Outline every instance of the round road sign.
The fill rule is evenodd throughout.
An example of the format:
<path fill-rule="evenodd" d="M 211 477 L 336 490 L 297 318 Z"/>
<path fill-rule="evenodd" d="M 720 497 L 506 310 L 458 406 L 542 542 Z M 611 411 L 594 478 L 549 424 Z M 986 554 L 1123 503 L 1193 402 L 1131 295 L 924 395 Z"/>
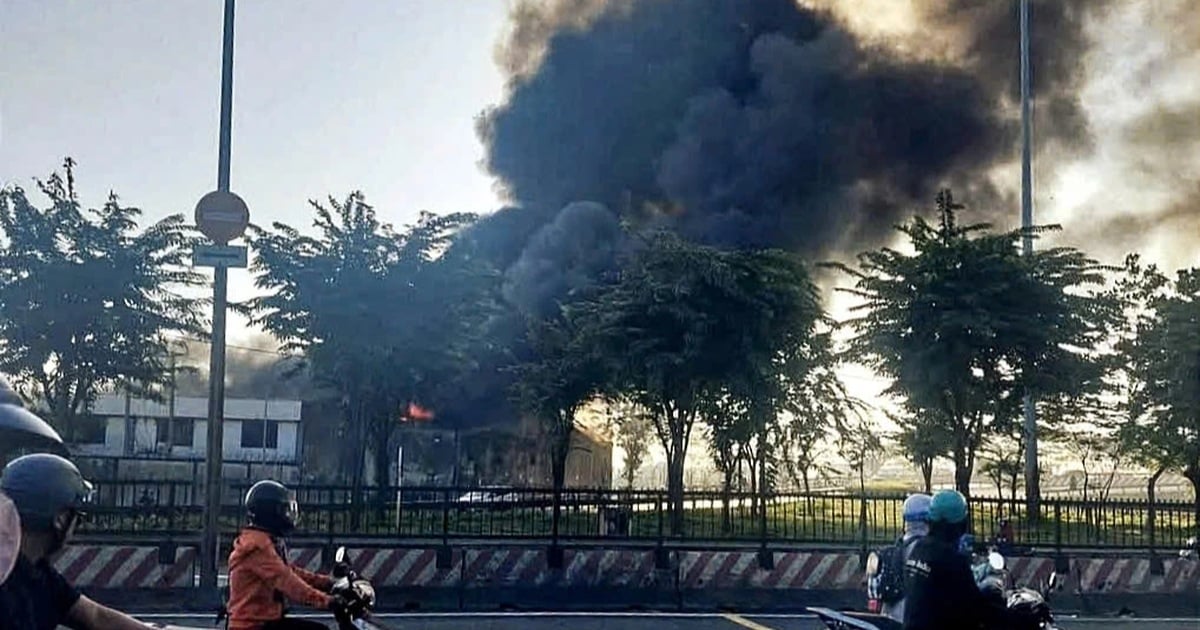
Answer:
<path fill-rule="evenodd" d="M 223 244 L 242 235 L 249 224 L 249 212 L 246 203 L 237 195 L 231 192 L 217 190 L 204 195 L 197 204 L 195 211 L 195 221 L 199 231 L 216 243 Z"/>

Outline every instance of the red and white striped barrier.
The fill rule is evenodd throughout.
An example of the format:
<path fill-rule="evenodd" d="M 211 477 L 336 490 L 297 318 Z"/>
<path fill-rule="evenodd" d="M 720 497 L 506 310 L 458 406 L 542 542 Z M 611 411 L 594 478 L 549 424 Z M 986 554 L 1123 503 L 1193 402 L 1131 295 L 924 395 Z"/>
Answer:
<path fill-rule="evenodd" d="M 451 557 L 452 562 L 448 568 L 437 568 L 437 553 L 435 549 L 382 549 L 366 548 L 346 550 L 351 562 L 357 572 L 371 581 L 377 586 L 391 586 L 444 588 L 457 587 L 461 581 L 462 552 L 457 550 L 453 551 Z"/>
<path fill-rule="evenodd" d="M 196 551 L 193 547 L 180 547 L 176 549 L 174 563 L 160 564 L 159 547 L 105 546 L 80 545 L 66 547 L 54 561 L 54 567 L 74 586 L 88 588 L 180 588 L 193 586 Z"/>
<path fill-rule="evenodd" d="M 1109 558 L 1078 558 L 1071 561 L 1071 574 L 1068 581 L 1068 587 L 1074 586 L 1081 593 L 1109 592 L 1120 593 L 1187 593 L 1200 591 L 1200 561 L 1179 559 L 1164 559 L 1164 575 L 1151 575 L 1149 559 Z"/>
<path fill-rule="evenodd" d="M 761 569 L 756 551 L 673 551 L 671 569 L 656 570 L 654 550 L 608 549 L 564 549 L 563 568 L 550 570 L 546 547 L 451 550 L 449 567 L 438 568 L 435 548 L 384 549 L 378 548 L 353 548 L 346 551 L 357 572 L 382 587 L 471 588 L 504 587 L 588 587 L 675 588 L 682 590 L 753 589 L 855 590 L 863 588 L 863 575 L 857 553 L 775 552 L 773 570 Z M 71 583 L 84 588 L 177 588 L 193 586 L 195 548 L 178 546 L 172 563 L 159 564 L 159 547 L 82 545 L 66 547 L 53 564 Z M 1164 559 L 1164 575 L 1151 575 L 1149 558 L 1072 558 L 1063 589 L 1076 593 L 1200 593 L 1200 560 Z M 1042 584 L 1056 568 L 1053 557 L 1011 557 L 1008 565 L 1015 585 Z M 323 570 L 321 548 L 302 548 L 289 550 L 289 561 L 314 572 Z"/>
<path fill-rule="evenodd" d="M 543 549 L 466 550 L 463 570 L 463 584 L 470 587 L 507 586 L 529 586 L 562 587 L 587 586 L 653 588 L 659 586 L 671 586 L 673 575 L 661 575 L 655 569 L 654 551 L 633 550 L 578 549 L 564 550 L 563 569 L 553 570 L 549 568 L 547 551 Z"/>
<path fill-rule="evenodd" d="M 754 588 L 787 589 L 856 589 L 863 585 L 863 573 L 857 554 L 807 553 L 797 552 L 775 553 L 775 567 L 767 571 L 759 566 L 758 554 L 754 552 L 731 552 L 705 551 L 705 552 L 680 552 L 679 569 L 679 585 L 681 589 Z"/>

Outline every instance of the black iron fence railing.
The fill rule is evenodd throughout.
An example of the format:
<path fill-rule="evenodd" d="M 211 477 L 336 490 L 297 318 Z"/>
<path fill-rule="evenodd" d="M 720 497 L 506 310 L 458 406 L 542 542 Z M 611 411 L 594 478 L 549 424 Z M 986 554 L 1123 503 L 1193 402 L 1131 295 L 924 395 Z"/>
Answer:
<path fill-rule="evenodd" d="M 568 489 L 556 496 L 551 489 L 412 487 L 363 488 L 357 492 L 350 486 L 299 485 L 295 487 L 302 514 L 297 535 L 329 537 L 439 539 L 617 539 L 649 541 L 723 541 L 872 546 L 890 543 L 903 529 L 901 511 L 904 495 L 893 494 L 774 493 L 764 500 L 747 493 L 686 492 L 678 529 L 672 529 L 668 497 L 664 491 Z M 1147 501 L 1089 501 L 1045 499 L 1037 519 L 1030 517 L 1022 500 L 979 498 L 971 500 L 972 530 L 981 543 L 1005 533 L 1015 547 L 1055 548 L 1179 549 L 1198 532 L 1194 506 L 1184 502 L 1156 502 L 1152 520 Z M 185 482 L 110 481 L 97 483 L 96 502 L 82 533 L 120 535 L 144 533 L 159 536 L 194 536 L 200 529 L 203 513 L 204 486 Z M 231 532 L 241 520 L 240 502 L 250 484 L 241 481 L 227 484 L 223 491 L 222 526 Z"/>

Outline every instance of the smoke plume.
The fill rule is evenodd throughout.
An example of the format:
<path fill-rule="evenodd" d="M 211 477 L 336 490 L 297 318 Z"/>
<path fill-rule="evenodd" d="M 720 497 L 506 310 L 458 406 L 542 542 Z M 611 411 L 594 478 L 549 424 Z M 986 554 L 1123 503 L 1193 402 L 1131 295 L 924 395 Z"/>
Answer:
<path fill-rule="evenodd" d="M 541 318 L 552 316 L 560 303 L 574 292 L 587 288 L 615 269 L 624 241 L 622 229 L 615 215 L 602 205 L 591 202 L 576 202 L 565 206 L 555 219 L 534 234 L 518 260 L 507 270 L 503 292 L 505 298 L 524 315 Z"/>
<path fill-rule="evenodd" d="M 506 297 L 526 312 L 541 313 L 593 273 L 603 273 L 609 254 L 621 248 L 602 207 L 632 228 L 667 227 L 698 241 L 728 247 L 780 246 L 817 258 L 842 257 L 885 242 L 894 224 L 929 207 L 936 189 L 950 185 L 978 219 L 1013 227 L 1019 215 L 1019 1 L 1011 0 L 530 0 L 515 5 L 507 37 L 497 47 L 497 61 L 508 78 L 505 98 L 480 116 L 476 128 L 487 149 L 483 162 L 515 209 L 500 210 L 475 228 L 506 279 Z M 1136 248 L 1170 266 L 1172 252 L 1193 252 L 1200 176 L 1200 0 L 1117 3 L 1110 0 L 1033 0 L 1030 11 L 1035 150 L 1035 216 L 1040 223 L 1061 222 L 1067 229 L 1060 238 L 1111 261 Z"/>
<path fill-rule="evenodd" d="M 977 199 L 993 203 L 1004 198 L 988 179 L 991 168 L 1016 157 L 1017 3 L 958 0 L 918 11 L 916 18 L 939 42 L 923 54 L 898 54 L 906 37 L 872 38 L 857 34 L 833 7 L 801 6 L 793 0 L 646 0 L 615 2 L 572 0 L 545 5 L 522 4 L 513 14 L 511 37 L 500 49 L 501 66 L 511 73 L 507 100 L 484 114 L 478 128 L 488 147 L 486 164 L 515 202 L 560 206 L 579 199 L 597 200 L 633 218 L 668 225 L 699 241 L 729 246 L 782 246 L 819 254 L 875 241 L 916 204 L 925 205 L 937 187 L 955 183 Z M 1038 87 L 1059 144 L 1085 148 L 1089 136 L 1075 96 L 1078 80 L 1069 56 L 1084 48 L 1083 1 L 1038 4 Z"/>

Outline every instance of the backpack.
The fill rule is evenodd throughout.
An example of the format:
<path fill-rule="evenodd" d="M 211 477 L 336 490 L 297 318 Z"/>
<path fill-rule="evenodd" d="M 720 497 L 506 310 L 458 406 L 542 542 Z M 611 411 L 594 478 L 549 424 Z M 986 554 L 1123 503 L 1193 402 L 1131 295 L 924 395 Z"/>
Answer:
<path fill-rule="evenodd" d="M 878 594 L 881 601 L 889 605 L 893 605 L 904 599 L 905 565 L 905 557 L 912 547 L 918 542 L 920 538 L 915 538 L 905 544 L 903 538 L 899 538 L 895 544 L 880 551 L 879 556 Z"/>

